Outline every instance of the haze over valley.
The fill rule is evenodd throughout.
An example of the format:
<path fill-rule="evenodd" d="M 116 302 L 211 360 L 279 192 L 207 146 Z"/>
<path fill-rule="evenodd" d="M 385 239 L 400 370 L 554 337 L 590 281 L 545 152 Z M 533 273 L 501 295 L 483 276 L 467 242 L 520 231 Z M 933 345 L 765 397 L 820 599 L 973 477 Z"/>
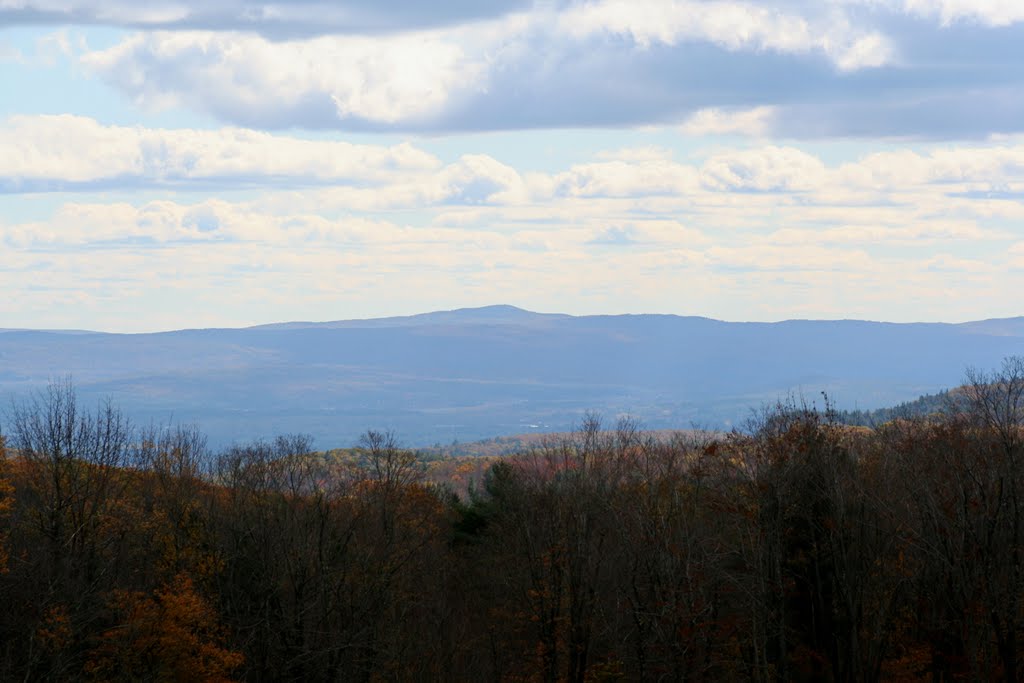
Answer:
<path fill-rule="evenodd" d="M 285 433 L 309 433 L 320 448 L 350 447 L 366 429 L 391 429 L 406 446 L 422 446 L 529 432 L 562 432 L 575 427 L 588 410 L 613 419 L 628 414 L 650 429 L 685 429 L 695 425 L 726 429 L 747 419 L 752 411 L 792 394 L 823 407 L 822 390 L 840 408 L 881 408 L 958 385 L 968 367 L 992 369 L 1008 356 L 1024 353 L 1024 317 L 955 324 L 900 324 L 854 321 L 722 322 L 706 318 L 663 315 L 576 316 L 534 313 L 510 306 L 492 306 L 402 317 L 317 323 L 286 323 L 247 328 L 188 330 L 150 334 L 108 334 L 92 332 L 7 331 L 0 334 L 0 393 L 9 399 L 23 396 L 69 374 L 86 403 L 110 397 L 138 422 L 195 422 L 217 446 Z"/>

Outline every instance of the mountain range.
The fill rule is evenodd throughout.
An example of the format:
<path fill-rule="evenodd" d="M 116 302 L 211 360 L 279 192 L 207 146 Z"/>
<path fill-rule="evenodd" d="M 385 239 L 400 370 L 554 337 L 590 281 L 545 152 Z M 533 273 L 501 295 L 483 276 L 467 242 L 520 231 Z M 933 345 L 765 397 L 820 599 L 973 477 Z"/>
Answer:
<path fill-rule="evenodd" d="M 793 393 L 820 402 L 824 390 L 839 408 L 867 410 L 903 402 L 959 384 L 967 367 L 995 368 L 1004 357 L 1024 354 L 1024 317 L 961 323 L 889 323 L 848 320 L 829 321 L 737 322 L 669 315 L 619 315 L 577 316 L 535 313 L 504 305 L 379 319 L 284 323 L 237 329 L 198 329 L 146 334 L 117 334 L 83 331 L 0 330 L 0 398 L 16 401 L 52 381 L 69 375 L 86 402 L 109 396 L 136 421 L 196 421 L 215 445 L 296 432 L 309 434 L 324 448 L 350 445 L 367 429 L 392 429 L 407 446 L 418 446 L 511 434 L 568 430 L 589 410 L 612 420 L 623 413 L 637 417 L 646 428 L 728 427 L 748 417 L 751 409 Z"/>

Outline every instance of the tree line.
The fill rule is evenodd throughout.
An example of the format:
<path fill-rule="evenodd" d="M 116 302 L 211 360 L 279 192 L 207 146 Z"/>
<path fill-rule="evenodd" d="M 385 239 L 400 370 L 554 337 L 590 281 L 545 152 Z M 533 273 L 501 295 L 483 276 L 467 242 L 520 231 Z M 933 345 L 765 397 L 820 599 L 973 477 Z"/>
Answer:
<path fill-rule="evenodd" d="M 1024 358 L 1011 358 L 995 373 L 973 372 L 946 411 L 867 427 L 841 425 L 830 411 L 791 401 L 761 411 L 746 428 L 727 434 L 684 432 L 670 440 L 654 439 L 626 420 L 607 429 L 592 415 L 576 431 L 499 460 L 465 496 L 425 480 L 419 461 L 386 433 L 367 432 L 357 462 L 333 460 L 296 435 L 211 452 L 196 427 L 133 427 L 115 405 L 84 408 L 66 381 L 10 408 L 4 417 L 0 466 L 0 680 L 274 681 L 898 681 L 1019 680 L 1024 674 Z"/>

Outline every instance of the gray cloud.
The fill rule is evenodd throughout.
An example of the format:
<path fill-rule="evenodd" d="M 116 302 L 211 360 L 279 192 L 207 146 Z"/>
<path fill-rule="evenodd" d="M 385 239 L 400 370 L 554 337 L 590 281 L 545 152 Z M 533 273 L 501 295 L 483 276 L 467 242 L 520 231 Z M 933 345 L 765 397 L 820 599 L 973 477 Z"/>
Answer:
<path fill-rule="evenodd" d="M 163 0 L 142 3 L 123 0 L 25 0 L 8 6 L 0 6 L 0 26 L 60 24 L 104 25 L 157 30 L 241 30 L 257 32 L 276 40 L 339 33 L 382 33 L 460 24 L 465 22 L 502 16 L 510 12 L 527 9 L 532 0 L 448 0 L 434 3 L 417 0 L 390 0 L 385 3 L 378 0 L 279 0 L 272 2 L 253 0 Z"/>
<path fill-rule="evenodd" d="M 522 4 L 502 2 L 490 20 L 404 34 L 335 36 L 277 42 L 244 32 L 163 32 L 138 34 L 107 50 L 85 54 L 82 62 L 103 80 L 144 106 L 183 106 L 246 127 L 443 133 L 482 130 L 680 124 L 696 113 L 711 109 L 731 112 L 770 107 L 773 113 L 761 125 L 762 134 L 796 138 L 859 137 L 975 138 L 1024 130 L 1024 23 L 1000 22 L 1001 15 L 969 14 L 943 23 L 940 5 L 844 0 L 835 4 L 645 0 L 635 11 L 618 0 L 600 0 L 560 9 L 551 5 L 514 18 L 501 14 Z M 420 26 L 428 14 L 412 2 L 388 8 L 393 25 Z M 461 1 L 439 9 L 434 23 L 477 18 Z M 336 11 L 370 31 L 371 4 Z M 661 23 L 644 18 L 656 9 L 667 17 Z M 151 24 L 162 15 L 138 16 Z M 322 25 L 331 27 L 330 10 Z"/>

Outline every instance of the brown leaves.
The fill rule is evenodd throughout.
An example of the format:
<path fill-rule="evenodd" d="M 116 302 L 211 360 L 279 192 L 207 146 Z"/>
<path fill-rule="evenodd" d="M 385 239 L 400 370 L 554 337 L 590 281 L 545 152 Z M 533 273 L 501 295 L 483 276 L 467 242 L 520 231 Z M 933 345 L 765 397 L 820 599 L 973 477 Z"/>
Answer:
<path fill-rule="evenodd" d="M 6 475 L 8 467 L 7 454 L 3 437 L 0 435 L 0 574 L 5 574 L 8 570 L 9 551 L 7 545 L 8 537 L 7 522 L 13 503 L 13 487 Z"/>

